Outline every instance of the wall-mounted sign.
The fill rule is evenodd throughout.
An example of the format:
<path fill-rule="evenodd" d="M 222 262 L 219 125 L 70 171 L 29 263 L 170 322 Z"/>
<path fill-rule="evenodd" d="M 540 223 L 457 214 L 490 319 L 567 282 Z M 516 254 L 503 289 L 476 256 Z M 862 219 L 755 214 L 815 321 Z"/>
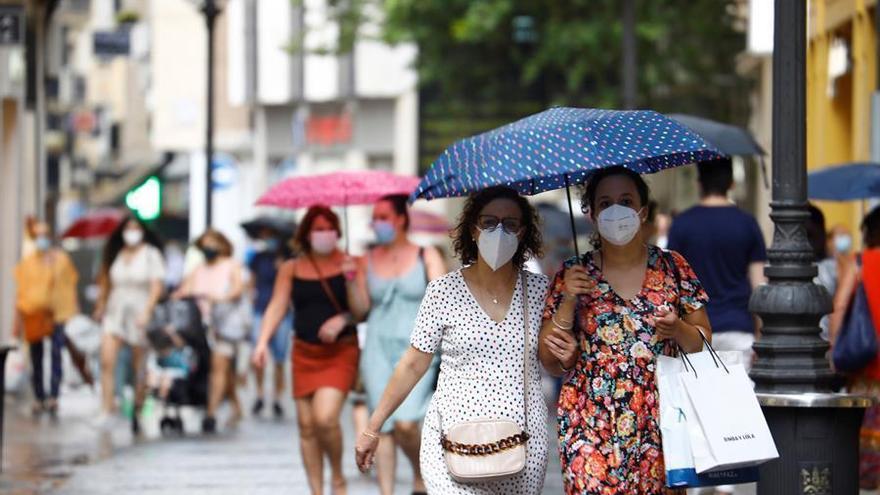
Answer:
<path fill-rule="evenodd" d="M 306 125 L 306 140 L 308 144 L 315 144 L 327 146 L 337 144 L 343 144 L 351 142 L 352 130 L 352 122 L 351 115 L 347 113 L 333 115 L 310 115 L 307 120 Z"/>
<path fill-rule="evenodd" d="M 69 117 L 69 125 L 74 132 L 88 134 L 92 133 L 97 129 L 98 123 L 97 117 L 93 111 L 87 110 L 80 110 L 71 113 Z"/>
<path fill-rule="evenodd" d="M 24 32 L 24 18 L 22 6 L 10 6 L 0 6 L 0 45 L 18 45 L 23 42 Z"/>
<path fill-rule="evenodd" d="M 130 190 L 125 197 L 125 203 L 128 208 L 135 212 L 140 219 L 147 221 L 153 220 L 159 217 L 161 213 L 162 195 L 162 184 L 159 178 L 155 176 L 151 176 L 142 183 Z"/>
<path fill-rule="evenodd" d="M 130 54 L 130 32 L 126 29 L 114 31 L 98 31 L 93 34 L 93 46 L 94 54 L 98 56 L 124 56 Z"/>

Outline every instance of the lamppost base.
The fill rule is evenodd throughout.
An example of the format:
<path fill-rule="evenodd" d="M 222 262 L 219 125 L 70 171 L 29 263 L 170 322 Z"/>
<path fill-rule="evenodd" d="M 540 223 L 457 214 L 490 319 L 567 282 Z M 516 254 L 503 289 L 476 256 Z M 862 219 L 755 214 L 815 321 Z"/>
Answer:
<path fill-rule="evenodd" d="M 760 467 L 760 479 L 757 490 L 758 495 L 814 495 L 855 494 L 859 492 L 858 472 L 859 452 L 854 446 L 859 445 L 859 433 L 865 409 L 873 404 L 873 399 L 863 396 L 834 393 L 781 394 L 759 392 L 757 396 L 781 457 Z"/>

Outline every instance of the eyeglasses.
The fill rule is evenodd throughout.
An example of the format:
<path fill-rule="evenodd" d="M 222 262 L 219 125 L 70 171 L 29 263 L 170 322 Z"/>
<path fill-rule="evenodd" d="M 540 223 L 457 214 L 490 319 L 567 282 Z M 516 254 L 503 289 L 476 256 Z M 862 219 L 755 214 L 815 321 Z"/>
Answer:
<path fill-rule="evenodd" d="M 478 218 L 477 227 L 484 231 L 494 231 L 500 225 L 504 231 L 510 234 L 517 235 L 523 227 L 521 219 L 513 217 L 500 218 L 493 215 L 480 215 Z"/>

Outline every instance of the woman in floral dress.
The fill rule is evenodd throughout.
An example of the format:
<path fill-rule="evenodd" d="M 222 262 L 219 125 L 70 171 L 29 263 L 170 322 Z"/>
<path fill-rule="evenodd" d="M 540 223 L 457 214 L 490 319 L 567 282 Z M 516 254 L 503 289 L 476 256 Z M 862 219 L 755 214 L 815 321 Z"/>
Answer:
<path fill-rule="evenodd" d="M 550 373 L 565 376 L 558 403 L 558 428 L 563 476 L 566 494 L 615 495 L 652 495 L 665 493 L 665 475 L 659 425 L 658 396 L 655 382 L 656 356 L 680 348 L 689 353 L 702 350 L 701 332 L 711 339 L 711 330 L 705 308 L 708 297 L 683 256 L 644 244 L 642 232 L 649 192 L 641 176 L 619 166 L 595 173 L 586 185 L 582 204 L 599 231 L 594 251 L 566 262 L 550 286 L 539 345 L 540 360 Z"/>

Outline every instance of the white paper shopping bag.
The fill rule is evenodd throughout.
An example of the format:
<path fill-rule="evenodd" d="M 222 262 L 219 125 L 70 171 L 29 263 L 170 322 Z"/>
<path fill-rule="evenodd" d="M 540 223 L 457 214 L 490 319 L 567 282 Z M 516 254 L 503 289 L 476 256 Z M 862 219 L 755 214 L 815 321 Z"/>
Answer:
<path fill-rule="evenodd" d="M 695 421 L 687 422 L 690 406 L 679 375 L 688 372 L 684 359 L 664 356 L 658 356 L 656 378 L 659 398 L 660 422 L 666 479 L 666 486 L 670 488 L 691 488 L 738 484 L 758 481 L 758 468 L 750 467 L 701 474 L 696 472 L 688 430 L 689 424 L 700 425 Z M 702 369 L 714 368 L 717 362 L 707 352 L 688 354 L 689 364 Z M 727 362 L 738 363 L 742 356 L 740 352 L 720 352 L 720 358 Z"/>
<path fill-rule="evenodd" d="M 742 467 L 755 466 L 779 457 L 775 444 L 744 367 L 740 364 L 728 364 L 716 367 L 700 366 L 695 363 L 695 373 L 681 373 L 679 377 L 687 399 L 684 410 L 688 417 L 688 433 L 697 473 L 726 470 Z"/>

